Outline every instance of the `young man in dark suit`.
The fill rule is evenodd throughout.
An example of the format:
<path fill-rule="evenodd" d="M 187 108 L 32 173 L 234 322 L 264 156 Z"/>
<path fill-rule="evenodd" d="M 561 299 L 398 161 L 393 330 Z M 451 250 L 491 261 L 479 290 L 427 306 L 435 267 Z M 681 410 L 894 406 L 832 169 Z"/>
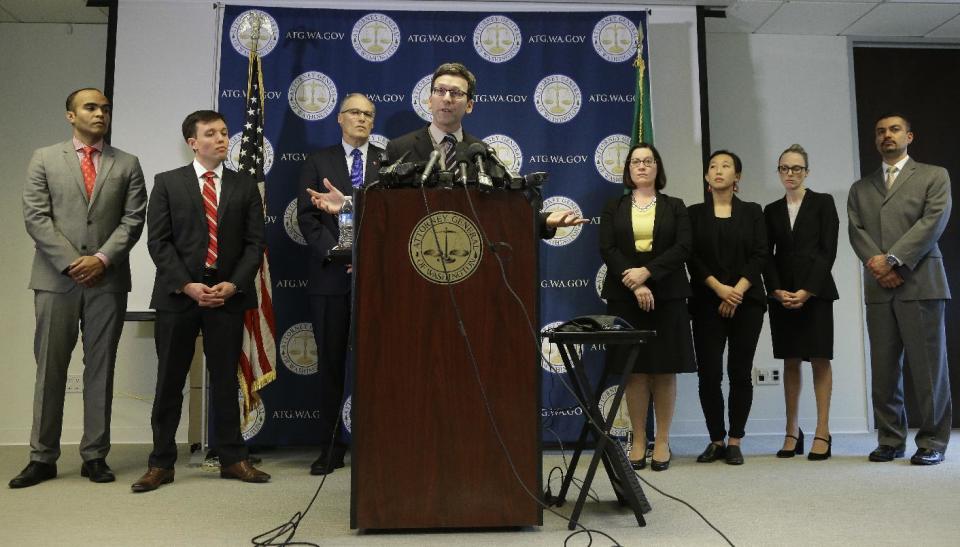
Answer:
<path fill-rule="evenodd" d="M 328 252 L 338 243 L 339 229 L 336 217 L 315 207 L 311 201 L 309 191 L 318 191 L 325 185 L 333 186 L 341 194 L 350 195 L 355 188 L 378 179 L 382 149 L 368 142 L 376 113 L 375 105 L 363 94 L 351 93 L 342 100 L 337 120 L 342 130 L 341 142 L 311 154 L 304 163 L 300 181 L 301 190 L 298 199 L 298 222 L 309 249 L 309 273 L 308 290 L 321 386 L 319 427 L 322 444 L 321 454 L 311 466 L 311 475 L 324 475 L 342 467 L 347 446 L 332 437 L 339 419 L 339 409 L 343 397 L 351 303 L 351 283 L 350 266 L 328 260 Z"/>
<path fill-rule="evenodd" d="M 155 335 L 158 358 L 158 378 L 152 414 L 154 445 L 148 461 L 148 471 L 132 485 L 133 492 L 148 492 L 174 480 L 174 466 L 177 456 L 175 434 L 180 418 L 184 384 L 192 361 L 196 337 L 202 330 L 205 358 L 212 385 L 215 443 L 221 462 L 221 477 L 257 483 L 268 482 L 269 475 L 251 466 L 240 428 L 237 369 L 241 351 L 244 310 L 258 306 L 253 283 L 264 251 L 264 214 L 262 200 L 254 180 L 223 167 L 230 137 L 223 116 L 215 111 L 201 110 L 188 115 L 182 125 L 183 137 L 196 155 L 192 164 L 156 176 L 148 207 L 148 248 L 157 269 L 151 305 L 156 311 Z"/>
<path fill-rule="evenodd" d="M 33 290 L 36 310 L 35 353 L 37 364 L 29 465 L 8 484 L 12 488 L 28 487 L 56 477 L 68 366 L 81 329 L 84 354 L 84 433 L 80 443 L 81 474 L 97 484 L 116 480 L 105 459 L 110 449 L 110 425 L 115 361 L 131 279 L 128 254 L 142 233 L 146 204 L 146 193 L 139 159 L 104 142 L 111 121 L 112 105 L 99 89 L 87 88 L 73 92 L 66 99 L 66 118 L 73 128 L 73 139 L 37 150 L 30 161 L 23 197 L 24 224 L 36 247 L 29 286 Z"/>
<path fill-rule="evenodd" d="M 878 446 L 869 456 L 869 461 L 886 462 L 904 456 L 907 426 L 903 395 L 903 357 L 907 356 L 919 408 L 919 429 L 915 437 L 917 450 L 910 460 L 914 465 L 932 465 L 942 463 L 951 432 L 952 407 L 948 365 L 946 356 L 945 305 L 950 293 L 938 242 L 949 220 L 952 203 L 949 175 L 944 168 L 917 162 L 908 156 L 907 149 L 913 138 L 910 122 L 901 114 L 886 114 L 875 123 L 875 143 L 882 159 L 881 168 L 854 183 L 848 197 L 849 236 L 853 249 L 864 265 L 863 279 L 871 357 L 873 407 L 878 435 Z"/>

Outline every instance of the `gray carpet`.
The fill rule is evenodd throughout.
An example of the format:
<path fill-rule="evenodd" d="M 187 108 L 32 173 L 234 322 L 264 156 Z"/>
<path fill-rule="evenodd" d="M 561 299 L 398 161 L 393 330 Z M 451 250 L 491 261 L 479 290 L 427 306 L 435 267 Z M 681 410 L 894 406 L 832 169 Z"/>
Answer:
<path fill-rule="evenodd" d="M 722 463 L 696 464 L 695 457 L 706 444 L 705 437 L 674 438 L 672 467 L 665 472 L 639 471 L 640 476 L 656 487 L 693 505 L 736 545 L 960 545 L 960 456 L 949 454 L 944 464 L 930 467 L 911 466 L 906 459 L 883 464 L 866 462 L 866 454 L 876 445 L 873 435 L 836 435 L 832 460 L 812 463 L 803 458 L 779 460 L 772 455 L 780 447 L 781 437 L 747 437 L 744 448 L 747 463 L 739 468 Z M 250 545 L 250 538 L 279 525 L 306 506 L 320 482 L 306 471 L 316 454 L 307 449 L 283 449 L 264 453 L 261 468 L 274 475 L 271 483 L 258 486 L 223 480 L 215 473 L 188 464 L 191 456 L 182 450 L 175 483 L 150 493 L 132 495 L 128 486 L 143 473 L 148 446 L 118 444 L 107 459 L 119 477 L 115 484 L 94 484 L 80 477 L 76 446 L 65 446 L 57 479 L 24 490 L 3 489 L 0 502 L 3 545 L 195 545 L 199 546 Z M 349 529 L 350 463 L 328 478 L 312 508 L 301 523 L 295 539 L 323 545 L 429 546 L 438 545 L 483 546 L 541 545 L 562 546 L 569 533 L 562 518 L 546 513 L 543 527 L 512 531 L 453 533 L 449 532 L 360 534 Z M 630 512 L 617 506 L 608 481 L 601 470 L 593 488 L 600 501 L 588 501 L 582 517 L 583 525 L 608 533 L 622 545 L 726 545 L 725 541 L 689 508 L 644 485 L 653 509 L 644 528 L 638 528 Z M 27 463 L 27 447 L 0 446 L 0 478 L 7 482 Z M 544 474 L 563 460 L 555 451 L 544 456 Z M 571 539 L 570 545 L 586 546 L 586 536 Z M 595 535 L 593 545 L 606 546 L 612 542 Z M 558 511 L 566 516 L 571 512 L 572 501 Z"/>

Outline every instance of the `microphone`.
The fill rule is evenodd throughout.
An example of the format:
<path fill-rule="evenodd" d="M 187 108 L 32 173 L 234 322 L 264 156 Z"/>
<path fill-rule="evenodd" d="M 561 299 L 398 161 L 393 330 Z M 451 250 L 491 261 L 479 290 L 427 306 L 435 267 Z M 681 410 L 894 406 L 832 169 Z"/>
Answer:
<path fill-rule="evenodd" d="M 487 146 L 486 151 L 487 155 L 499 166 L 506 172 L 510 174 L 510 171 L 506 165 L 502 161 L 498 156 L 497 152 L 493 147 Z"/>
<path fill-rule="evenodd" d="M 395 172 L 397 168 L 411 151 L 407 150 L 398 160 L 388 166 L 383 172 L 387 174 L 391 174 Z M 384 151 L 385 152 L 381 152 L 381 163 L 387 163 L 388 159 L 388 154 Z"/>
<path fill-rule="evenodd" d="M 487 173 L 484 161 L 484 157 L 487 153 L 487 149 L 485 144 L 481 142 L 477 142 L 470 145 L 467 150 L 467 155 L 473 159 L 477 167 L 478 172 L 477 177 L 480 190 L 488 191 L 494 187 L 491 179 Z"/>
<path fill-rule="evenodd" d="M 440 158 L 440 152 L 436 150 L 431 151 L 431 152 L 427 163 L 420 178 L 420 185 L 423 186 L 427 180 L 434 169 Z"/>

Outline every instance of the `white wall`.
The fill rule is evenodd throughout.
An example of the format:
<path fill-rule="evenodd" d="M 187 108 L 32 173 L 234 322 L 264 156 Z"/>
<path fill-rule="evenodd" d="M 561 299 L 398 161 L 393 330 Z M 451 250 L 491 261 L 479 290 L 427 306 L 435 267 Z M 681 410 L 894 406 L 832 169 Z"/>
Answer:
<path fill-rule="evenodd" d="M 34 379 L 36 368 L 32 351 L 34 320 L 32 292 L 27 289 L 33 250 L 32 242 L 23 227 L 21 199 L 27 165 L 34 149 L 71 138 L 71 128 L 64 118 L 64 100 L 70 91 L 84 86 L 103 87 L 107 25 L 79 25 L 0 23 L 0 51 L 25 53 L 0 55 L 0 95 L 3 99 L 3 141 L 0 147 L 0 165 L 7 178 L 0 187 L 0 255 L 0 301 L 3 305 L 0 328 L 3 351 L 0 364 L 4 379 L 0 384 L 0 444 L 25 444 L 29 442 Z M 112 436 L 114 442 L 151 443 L 149 417 L 156 377 L 156 360 L 152 323 L 126 323 L 121 340 L 115 379 Z M 80 393 L 66 395 L 62 443 L 77 444 L 82 434 L 82 402 Z M 82 374 L 81 353 L 76 350 L 69 374 Z M 140 152 L 115 137 L 114 144 L 134 153 Z M 130 109 L 118 108 L 117 116 L 132 116 Z M 179 441 L 186 439 L 186 427 L 181 427 Z"/>
<path fill-rule="evenodd" d="M 849 186 L 857 178 L 855 120 L 852 99 L 852 68 L 845 37 L 729 34 L 707 34 L 707 48 L 711 144 L 714 149 L 726 148 L 739 154 L 745 164 L 739 197 L 765 205 L 783 196 L 783 190 L 775 171 L 779 154 L 792 143 L 802 144 L 809 154 L 811 172 L 806 186 L 833 195 L 841 221 L 838 255 L 833 271 L 841 299 L 835 303 L 834 387 L 831 414 L 832 432 L 866 431 L 868 423 L 867 377 L 863 341 L 862 307 L 859 264 L 850 247 L 846 232 L 846 199 Z M 747 434 L 768 433 L 782 434 L 784 426 L 782 386 L 757 386 Z M 809 365 L 804 365 L 804 387 L 800 410 L 801 426 L 812 432 L 816 418 Z M 769 368 L 783 365 L 773 358 L 768 326 L 765 322 L 754 366 Z M 695 389 L 685 384 L 677 419 L 685 422 L 699 412 Z"/>

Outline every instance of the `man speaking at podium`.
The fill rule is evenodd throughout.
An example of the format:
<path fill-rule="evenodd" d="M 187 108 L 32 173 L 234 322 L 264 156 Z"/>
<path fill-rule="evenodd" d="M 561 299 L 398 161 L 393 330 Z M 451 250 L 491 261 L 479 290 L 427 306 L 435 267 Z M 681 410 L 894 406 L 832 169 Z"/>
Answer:
<path fill-rule="evenodd" d="M 484 142 L 462 130 L 462 119 L 473 111 L 476 88 L 476 78 L 462 63 L 451 62 L 442 64 L 436 69 L 432 77 L 429 104 L 433 120 L 428 126 L 391 140 L 387 146 L 387 156 L 392 161 L 402 160 L 410 162 L 427 161 L 434 150 L 441 154 L 437 165 L 451 171 L 456 160 L 454 150 L 458 143 L 462 142 L 467 145 Z M 588 223 L 585 219 L 568 210 L 549 212 L 540 212 L 538 220 L 539 237 L 546 239 L 553 237 L 558 227 L 572 226 Z M 307 190 L 315 206 L 331 214 L 337 214 L 343 202 L 343 193 L 324 181 L 328 192 L 323 193 Z"/>

